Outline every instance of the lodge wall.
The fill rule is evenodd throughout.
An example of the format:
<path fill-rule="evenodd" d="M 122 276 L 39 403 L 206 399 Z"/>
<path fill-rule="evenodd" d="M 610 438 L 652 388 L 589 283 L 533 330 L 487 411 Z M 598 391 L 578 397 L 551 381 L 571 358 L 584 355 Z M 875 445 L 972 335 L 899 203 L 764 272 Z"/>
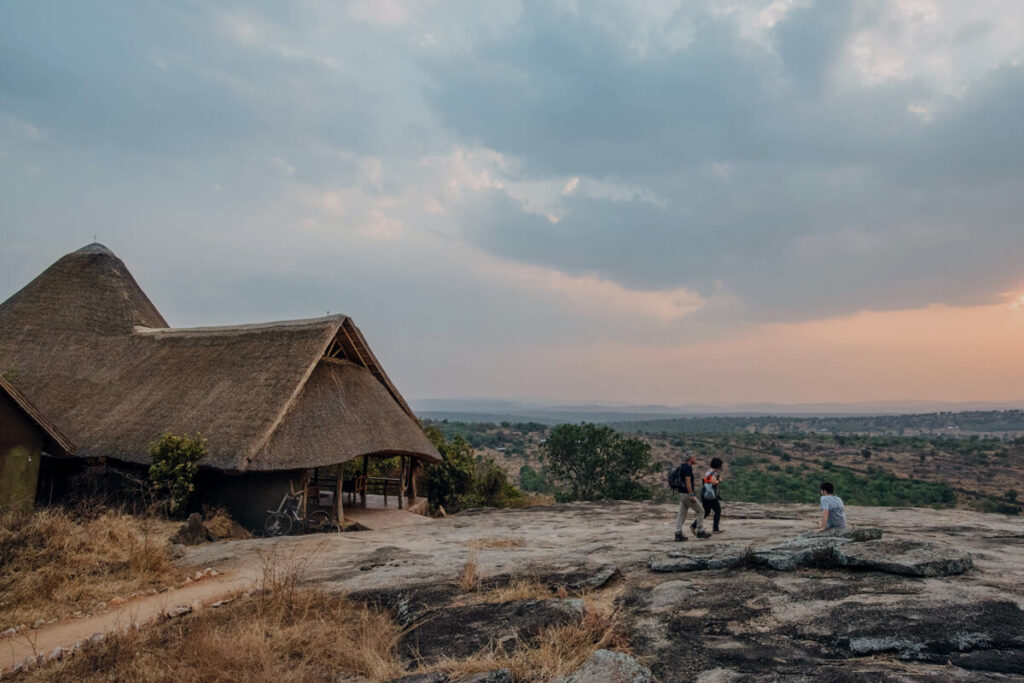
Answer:
<path fill-rule="evenodd" d="M 201 469 L 196 482 L 196 504 L 200 506 L 221 507 L 226 508 L 230 515 L 243 526 L 254 531 L 261 531 L 269 510 L 276 510 L 285 494 L 289 492 L 289 486 L 301 487 L 306 470 L 300 469 L 265 472 L 250 472 L 235 474 L 206 469 Z"/>
<path fill-rule="evenodd" d="M 43 441 L 43 432 L 5 392 L 0 391 L 0 507 L 10 505 L 33 505 L 37 491 Z"/>

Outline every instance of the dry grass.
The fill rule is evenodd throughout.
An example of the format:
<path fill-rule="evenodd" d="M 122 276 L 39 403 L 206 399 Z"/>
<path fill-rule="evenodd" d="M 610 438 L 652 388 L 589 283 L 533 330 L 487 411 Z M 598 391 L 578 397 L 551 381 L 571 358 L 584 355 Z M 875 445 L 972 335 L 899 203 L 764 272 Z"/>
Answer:
<path fill-rule="evenodd" d="M 0 630 L 13 626 L 90 610 L 98 603 L 116 596 L 126 596 L 139 590 L 174 584 L 183 578 L 183 573 L 174 567 L 166 552 L 166 539 L 171 525 L 108 510 L 84 514 L 73 514 L 67 510 L 55 508 L 32 511 L 11 509 L 0 512 Z"/>
<path fill-rule="evenodd" d="M 34 669 L 18 680 L 93 683 L 112 681 L 291 683 L 338 680 L 339 674 L 362 676 L 377 682 L 407 674 L 440 671 L 459 676 L 507 667 L 518 681 L 546 680 L 573 672 L 593 651 L 603 648 L 628 650 L 628 641 L 619 623 L 614 601 L 621 589 L 615 588 L 585 596 L 586 610 L 580 622 L 545 629 L 535 638 L 518 643 L 511 652 L 495 647 L 463 660 L 443 660 L 408 672 L 399 650 L 404 631 L 388 613 L 341 596 L 300 587 L 305 563 L 270 555 L 264 559 L 264 578 L 260 589 L 219 609 L 205 609 L 184 617 L 108 638 L 102 643 L 87 646 L 75 657 Z M 504 595 L 509 599 L 532 597 L 543 589 L 546 598 L 552 592 L 537 581 L 527 580 L 509 586 Z"/>
<path fill-rule="evenodd" d="M 516 579 L 504 586 L 499 587 L 477 594 L 471 602 L 478 603 L 487 603 L 494 604 L 520 600 L 548 599 L 554 597 L 567 597 L 567 593 L 563 587 L 555 590 L 534 578 Z"/>
<path fill-rule="evenodd" d="M 219 609 L 207 609 L 139 631 L 132 631 L 87 648 L 71 659 L 34 670 L 24 681 L 88 682 L 115 681 L 197 682 L 242 681 L 249 683 L 292 683 L 336 680 L 341 671 L 383 681 L 404 673 L 397 654 L 402 631 L 388 615 L 338 595 L 288 587 L 259 591 Z"/>
<path fill-rule="evenodd" d="M 252 534 L 237 523 L 229 514 L 225 509 L 219 508 L 204 508 L 203 513 L 204 525 L 209 532 L 218 539 L 247 539 L 252 538 Z"/>
<path fill-rule="evenodd" d="M 497 549 L 523 547 L 525 543 L 522 539 L 503 537 L 490 537 L 470 540 L 467 544 L 470 548 L 477 549 Z"/>
<path fill-rule="evenodd" d="M 475 550 L 471 550 L 467 557 L 459 583 L 460 589 L 464 592 L 470 592 L 476 589 L 479 582 L 479 578 L 477 560 L 477 554 Z"/>

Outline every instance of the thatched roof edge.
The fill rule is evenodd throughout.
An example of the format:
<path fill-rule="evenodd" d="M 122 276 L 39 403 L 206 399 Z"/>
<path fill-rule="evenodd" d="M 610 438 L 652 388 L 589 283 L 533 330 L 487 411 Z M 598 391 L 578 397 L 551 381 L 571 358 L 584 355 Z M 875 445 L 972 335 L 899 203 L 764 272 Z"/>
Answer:
<path fill-rule="evenodd" d="M 418 423 L 418 419 L 412 410 L 389 377 L 376 357 L 361 331 L 349 317 L 342 325 L 350 328 L 357 337 L 363 346 L 374 366 L 374 372 L 385 386 L 396 401 L 409 416 Z"/>
<path fill-rule="evenodd" d="M 56 426 L 49 420 L 20 392 L 0 374 L 0 389 L 8 395 L 22 410 L 26 415 L 42 429 L 61 453 L 52 454 L 68 456 L 72 455 L 77 451 L 77 447 L 68 437 L 64 436 Z"/>
<path fill-rule="evenodd" d="M 328 328 L 328 332 L 322 342 L 320 353 L 313 357 L 288 399 L 278 413 L 271 425 L 264 434 L 245 457 L 245 463 L 246 467 L 266 445 L 280 426 L 286 416 L 299 397 L 330 344 L 337 334 L 343 323 L 350 318 L 343 315 L 314 320 L 325 322 L 330 319 L 334 320 L 335 324 Z M 314 321 L 306 320 L 307 324 Z"/>

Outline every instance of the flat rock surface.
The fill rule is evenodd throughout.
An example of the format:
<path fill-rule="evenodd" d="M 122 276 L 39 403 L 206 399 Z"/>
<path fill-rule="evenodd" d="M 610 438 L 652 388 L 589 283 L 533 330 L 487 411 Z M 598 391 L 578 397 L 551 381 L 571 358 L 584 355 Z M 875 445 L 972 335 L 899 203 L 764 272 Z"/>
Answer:
<path fill-rule="evenodd" d="M 556 679 L 556 683 L 648 683 L 652 678 L 652 673 L 649 668 L 641 664 L 634 658 L 624 653 L 605 650 L 598 650 L 587 659 L 580 668 L 565 678 Z"/>
<path fill-rule="evenodd" d="M 546 600 L 522 600 L 496 604 L 481 604 L 450 607 L 434 610 L 420 623 L 413 626 L 402 640 L 401 649 L 410 660 L 431 663 L 443 657 L 467 658 L 492 645 L 510 650 L 520 641 L 529 641 L 544 628 L 581 620 L 584 612 L 583 601 L 573 599 L 550 599 Z"/>
<path fill-rule="evenodd" d="M 706 541 L 672 542 L 676 505 L 645 503 L 569 504 L 519 510 L 471 511 L 424 524 L 387 530 L 222 542 L 190 547 L 182 564 L 249 572 L 269 563 L 296 567 L 308 584 L 329 590 L 341 590 L 405 614 L 407 626 L 443 614 L 462 600 L 458 586 L 468 559 L 474 561 L 482 586 L 499 585 L 516 577 L 537 579 L 551 587 L 577 582 L 615 592 L 633 656 L 652 671 L 652 681 L 956 681 L 1019 680 L 1024 661 L 1024 519 L 958 510 L 846 507 L 851 524 L 882 529 L 881 540 L 808 538 L 804 550 L 822 542 L 849 557 L 889 562 L 898 557 L 923 569 L 903 574 L 841 566 L 797 567 L 789 571 L 726 564 L 684 574 L 651 572 L 650 557 L 666 561 L 736 557 L 735 548 L 773 549 L 815 528 L 821 513 L 815 506 L 723 504 L 722 532 Z M 937 544 L 954 562 L 960 553 L 969 554 L 973 565 L 958 575 L 932 576 L 927 568 L 915 559 L 926 543 Z"/>

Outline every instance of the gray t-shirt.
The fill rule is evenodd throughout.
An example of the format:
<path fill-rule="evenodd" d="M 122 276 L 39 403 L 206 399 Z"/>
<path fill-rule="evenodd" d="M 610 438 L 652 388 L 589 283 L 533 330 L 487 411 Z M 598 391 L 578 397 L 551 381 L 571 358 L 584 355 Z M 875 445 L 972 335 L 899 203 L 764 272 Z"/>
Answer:
<path fill-rule="evenodd" d="M 829 510 L 828 515 L 827 528 L 846 527 L 846 521 L 843 502 L 838 496 L 832 495 L 823 495 L 820 500 L 821 502 L 821 510 Z"/>

